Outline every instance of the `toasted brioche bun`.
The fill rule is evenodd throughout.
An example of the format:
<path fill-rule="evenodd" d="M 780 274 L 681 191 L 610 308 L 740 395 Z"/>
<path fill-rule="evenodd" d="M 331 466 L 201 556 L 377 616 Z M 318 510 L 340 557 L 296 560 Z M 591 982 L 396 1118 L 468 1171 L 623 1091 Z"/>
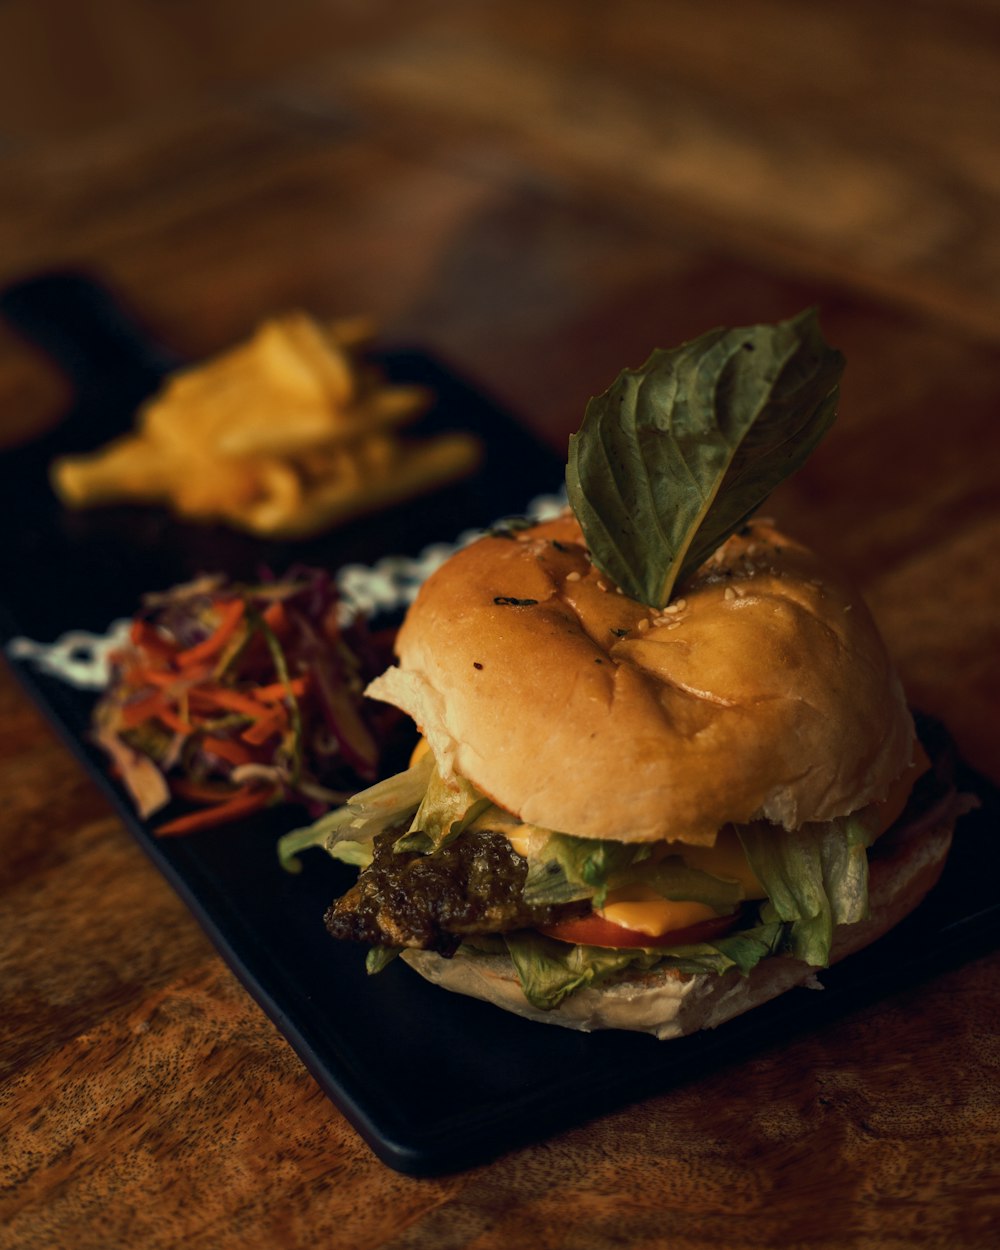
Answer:
<path fill-rule="evenodd" d="M 533 1007 L 523 994 L 512 962 L 506 956 L 481 954 L 463 947 L 451 960 L 428 951 L 408 950 L 400 956 L 426 979 L 439 986 L 489 1002 L 531 1019 L 586 1031 L 611 1028 L 651 1033 L 663 1040 L 714 1027 L 806 982 L 815 986 L 815 969 L 798 960 L 781 956 L 765 958 L 745 976 L 734 969 L 722 974 L 686 974 L 673 970 L 659 970 L 576 991 L 550 1012 Z M 869 869 L 870 917 L 836 929 L 830 963 L 836 962 L 877 940 L 907 916 L 939 880 L 951 842 L 955 819 L 963 809 L 962 800 L 951 793 L 921 817 L 900 822 L 878 842 Z"/>
<path fill-rule="evenodd" d="M 710 846 L 723 824 L 764 818 L 789 828 L 840 816 L 882 799 L 912 759 L 915 733 L 902 691 L 867 608 L 857 593 L 806 549 L 761 521 L 728 540 L 661 613 L 615 592 L 589 560 L 578 525 L 568 516 L 508 536 L 483 538 L 455 554 L 423 586 L 398 635 L 398 664 L 369 686 L 370 696 L 395 704 L 415 719 L 445 771 L 454 770 L 524 822 L 575 835 L 638 842 L 666 839 Z"/>

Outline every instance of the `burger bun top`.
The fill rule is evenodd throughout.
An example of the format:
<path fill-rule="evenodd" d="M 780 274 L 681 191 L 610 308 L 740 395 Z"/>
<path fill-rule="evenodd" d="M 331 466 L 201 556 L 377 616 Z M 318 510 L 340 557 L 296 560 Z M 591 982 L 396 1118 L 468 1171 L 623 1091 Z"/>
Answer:
<path fill-rule="evenodd" d="M 768 522 L 754 521 L 720 547 L 662 611 L 624 596 L 592 565 L 575 519 L 570 514 L 527 529 L 481 539 L 457 552 L 426 581 L 406 617 L 397 640 L 398 664 L 369 686 L 370 696 L 398 705 L 416 721 L 446 774 L 454 770 L 522 821 L 573 835 L 636 842 L 665 839 L 710 846 L 723 824 L 763 818 L 790 828 L 847 814 L 883 797 L 911 761 L 915 734 L 903 692 L 865 602 L 839 575 Z"/>

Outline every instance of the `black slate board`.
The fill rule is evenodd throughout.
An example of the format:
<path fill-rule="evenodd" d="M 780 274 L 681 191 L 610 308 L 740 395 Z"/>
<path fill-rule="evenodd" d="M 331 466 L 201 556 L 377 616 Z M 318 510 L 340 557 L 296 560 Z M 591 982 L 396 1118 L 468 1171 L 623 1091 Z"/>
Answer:
<path fill-rule="evenodd" d="M 996 895 L 998 794 L 982 777 L 961 775 L 962 788 L 978 793 L 983 806 L 963 818 L 945 877 L 921 909 L 879 944 L 822 974 L 824 994 L 798 990 L 710 1033 L 666 1043 L 628 1033 L 585 1034 L 531 1023 L 484 1004 L 436 990 L 398 963 L 369 980 L 360 949 L 330 942 L 322 926 L 323 910 L 352 881 L 352 871 L 314 851 L 298 877 L 281 872 L 273 852 L 277 835 L 300 822 L 299 812 L 272 810 L 235 829 L 221 829 L 186 839 L 157 840 L 135 814 L 86 737 L 93 696 L 42 673 L 29 662 L 11 666 L 109 797 L 145 851 L 187 904 L 229 965 L 380 1159 L 397 1170 L 419 1176 L 457 1170 L 692 1078 L 901 988 L 998 944 L 1000 907 Z M 178 362 L 150 341 L 101 286 L 81 274 L 45 275 L 0 294 L 0 312 L 45 349 L 76 383 L 78 402 L 51 434 L 0 456 L 0 515 L 6 540 L 0 553 L 0 636 L 5 644 L 17 634 L 48 643 L 71 629 L 103 631 L 114 618 L 131 615 L 141 595 L 213 569 L 251 577 L 262 562 L 279 572 L 298 559 L 337 568 L 348 562 L 372 563 L 385 554 L 417 555 L 424 547 L 521 510 L 532 497 L 558 488 L 562 466 L 503 411 L 443 365 L 418 351 L 387 351 L 379 359 L 391 378 L 428 384 L 439 397 L 424 429 L 465 428 L 480 433 L 488 451 L 483 471 L 472 480 L 305 544 L 263 543 L 229 532 L 180 524 L 157 510 L 120 508 L 74 515 L 61 509 L 46 483 L 45 467 L 58 452 L 95 446 L 128 426 L 135 405 Z"/>

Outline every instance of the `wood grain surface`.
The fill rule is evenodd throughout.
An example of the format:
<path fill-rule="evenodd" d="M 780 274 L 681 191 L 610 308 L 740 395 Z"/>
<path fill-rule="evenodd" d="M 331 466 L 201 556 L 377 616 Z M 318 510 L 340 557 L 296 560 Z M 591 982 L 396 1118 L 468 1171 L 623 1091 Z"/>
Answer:
<path fill-rule="evenodd" d="M 86 265 L 113 281 L 161 339 L 194 359 L 239 339 L 265 314 L 297 306 L 322 315 L 370 311 L 393 340 L 417 341 L 457 364 L 560 450 L 589 397 L 649 352 L 720 323 L 772 319 L 813 303 L 849 362 L 839 424 L 804 471 L 778 491 L 768 509 L 856 575 L 876 611 L 915 703 L 945 720 L 970 764 L 1000 783 L 1000 419 L 1000 6 L 992 0 L 931 3 L 644 0 L 463 3 L 307 0 L 257 6 L 241 0 L 7 0 L 0 4 L 0 283 L 48 266 Z M 127 1247 L 573 1248 L 991 1247 L 1000 1228 L 1000 955 L 992 951 L 683 1087 L 464 1172 L 427 1181 L 401 1177 L 378 1162 L 334 1109 L 4 669 L 0 694 L 0 1248 Z M 0 325 L 0 440 L 9 446 L 59 419 L 68 391 L 41 356 Z"/>

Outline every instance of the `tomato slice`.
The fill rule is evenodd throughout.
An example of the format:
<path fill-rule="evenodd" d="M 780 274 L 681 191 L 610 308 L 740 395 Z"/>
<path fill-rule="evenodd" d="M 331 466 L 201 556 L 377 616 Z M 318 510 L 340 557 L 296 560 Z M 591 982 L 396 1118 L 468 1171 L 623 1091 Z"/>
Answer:
<path fill-rule="evenodd" d="M 560 921 L 540 928 L 540 932 L 558 940 L 576 944 L 614 948 L 651 947 L 665 947 L 690 945 L 709 941 L 726 933 L 736 923 L 737 915 L 713 917 L 658 936 L 654 936 L 616 924 L 595 913 Z"/>

